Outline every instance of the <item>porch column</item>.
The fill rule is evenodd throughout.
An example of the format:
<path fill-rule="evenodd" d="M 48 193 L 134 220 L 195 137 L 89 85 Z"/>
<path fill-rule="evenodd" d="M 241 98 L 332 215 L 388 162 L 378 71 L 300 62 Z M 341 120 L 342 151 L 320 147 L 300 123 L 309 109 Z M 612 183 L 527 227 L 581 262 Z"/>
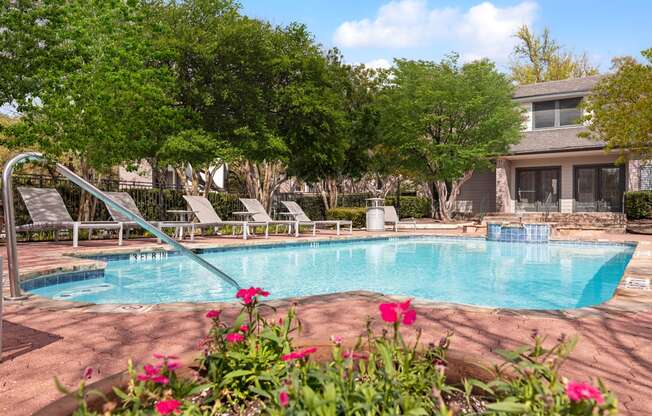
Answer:
<path fill-rule="evenodd" d="M 511 172 L 511 162 L 506 159 L 498 159 L 496 166 L 496 208 L 497 212 L 508 213 L 513 213 L 512 199 L 510 191 L 510 185 L 509 180 Z"/>
<path fill-rule="evenodd" d="M 640 167 L 641 165 L 640 160 L 635 160 L 631 159 L 627 161 L 627 172 L 626 187 L 627 191 L 635 191 L 640 190 Z"/>

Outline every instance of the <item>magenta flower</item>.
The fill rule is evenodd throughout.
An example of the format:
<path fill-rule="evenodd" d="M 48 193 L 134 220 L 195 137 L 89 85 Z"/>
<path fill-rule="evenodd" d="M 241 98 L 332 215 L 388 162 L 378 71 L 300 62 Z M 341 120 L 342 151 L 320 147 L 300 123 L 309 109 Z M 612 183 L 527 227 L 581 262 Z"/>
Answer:
<path fill-rule="evenodd" d="M 242 332 L 248 332 L 249 330 L 249 329 L 248 325 L 241 325 L 239 329 Z"/>
<path fill-rule="evenodd" d="M 219 310 L 210 310 L 206 313 L 205 317 L 209 319 L 217 319 L 220 317 L 221 311 Z"/>
<path fill-rule="evenodd" d="M 313 353 L 317 351 L 317 347 L 312 347 L 301 350 L 292 352 L 288 354 L 282 356 L 282 360 L 287 361 L 285 362 L 295 360 L 306 358 Z"/>
<path fill-rule="evenodd" d="M 175 414 L 181 414 L 180 408 L 182 404 L 179 400 L 166 400 L 164 401 L 160 401 L 155 405 L 155 409 L 158 413 L 162 415 Z"/>
<path fill-rule="evenodd" d="M 331 342 L 332 342 L 336 345 L 341 345 L 343 341 L 343 339 L 341 336 L 337 335 L 332 335 L 330 338 Z"/>
<path fill-rule="evenodd" d="M 248 305 L 259 296 L 265 297 L 269 296 L 269 292 L 257 287 L 251 287 L 247 289 L 241 289 L 236 293 L 236 297 L 242 299 L 244 304 Z"/>
<path fill-rule="evenodd" d="M 91 379 L 93 374 L 93 370 L 91 367 L 87 367 L 84 371 L 83 374 L 83 378 L 87 379 Z"/>
<path fill-rule="evenodd" d="M 279 394 L 279 402 L 281 407 L 287 407 L 289 404 L 289 395 L 287 391 L 281 391 Z"/>
<path fill-rule="evenodd" d="M 165 376 L 160 373 L 161 367 L 160 365 L 154 366 L 150 364 L 146 364 L 143 368 L 145 374 L 139 374 L 136 378 L 140 381 L 145 381 L 143 382 L 149 381 L 153 382 L 157 384 L 169 384 L 169 379 Z"/>
<path fill-rule="evenodd" d="M 167 363 L 167 369 L 170 371 L 174 371 L 181 367 L 181 365 L 179 362 L 175 361 L 170 361 L 168 362 Z"/>
<path fill-rule="evenodd" d="M 588 383 L 579 382 L 575 381 L 569 381 L 566 387 L 566 393 L 571 401 L 594 400 L 598 404 L 604 404 L 604 399 L 601 392 L 596 388 Z"/>
<path fill-rule="evenodd" d="M 242 334 L 238 333 L 229 333 L 231 334 L 227 334 L 226 337 L 227 342 L 232 343 L 239 343 L 243 341 L 244 341 L 245 337 Z"/>
<path fill-rule="evenodd" d="M 379 305 L 379 310 L 383 321 L 390 323 L 394 323 L 401 322 L 405 325 L 412 325 L 416 320 L 416 311 L 410 308 L 411 299 L 409 299 L 401 303 L 383 303 Z"/>

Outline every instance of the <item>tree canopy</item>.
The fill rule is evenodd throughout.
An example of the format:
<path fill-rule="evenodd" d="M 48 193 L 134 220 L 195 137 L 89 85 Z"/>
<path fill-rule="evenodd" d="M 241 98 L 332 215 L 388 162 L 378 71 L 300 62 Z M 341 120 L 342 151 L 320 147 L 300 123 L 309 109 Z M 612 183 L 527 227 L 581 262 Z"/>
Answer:
<path fill-rule="evenodd" d="M 576 55 L 565 49 L 555 40 L 551 38 L 549 31 L 546 27 L 539 37 L 529 29 L 528 25 L 523 25 L 514 36 L 519 40 L 513 51 L 513 61 L 511 65 L 511 76 L 518 84 L 525 84 L 582 77 L 598 74 L 598 69 L 590 62 L 586 53 Z"/>
<path fill-rule="evenodd" d="M 629 151 L 640 158 L 652 158 L 652 47 L 642 52 L 647 62 L 643 63 L 638 62 L 632 58 L 622 58 L 614 60 L 614 72 L 601 79 L 585 102 L 585 118 L 589 131 L 588 136 L 598 140 L 606 141 L 607 149 L 617 149 L 624 154 Z"/>
<path fill-rule="evenodd" d="M 474 170 L 491 168 L 491 157 L 507 152 L 509 145 L 518 141 L 523 117 L 517 104 L 511 100 L 513 88 L 508 78 L 496 70 L 494 65 L 485 59 L 461 65 L 455 55 L 440 62 L 397 60 L 390 84 L 383 93 L 381 122 L 385 143 L 394 150 L 395 157 L 401 159 L 405 168 L 416 176 L 429 183 L 434 205 L 435 193 L 439 200 L 439 216 L 448 220 L 461 186 L 470 176 Z"/>

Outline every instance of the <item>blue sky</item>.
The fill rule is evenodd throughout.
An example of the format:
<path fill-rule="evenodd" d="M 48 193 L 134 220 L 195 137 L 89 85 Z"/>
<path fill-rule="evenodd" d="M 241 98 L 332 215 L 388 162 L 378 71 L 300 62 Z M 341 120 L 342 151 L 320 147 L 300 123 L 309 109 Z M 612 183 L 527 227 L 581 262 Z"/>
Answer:
<path fill-rule="evenodd" d="M 591 60 L 603 71 L 608 71 L 612 56 L 632 55 L 640 58 L 640 50 L 652 47 L 652 0 L 629 1 L 583 0 L 524 0 L 510 1 L 396 0 L 392 1 L 374 0 L 242 0 L 244 13 L 280 24 L 296 21 L 305 23 L 325 47 L 338 46 L 349 63 L 362 63 L 385 64 L 395 57 L 438 60 L 453 49 L 466 59 L 486 56 L 496 61 L 502 69 L 506 69 L 514 40 L 510 35 L 523 22 L 539 31 L 547 26 L 556 40 L 576 52 L 587 52 Z"/>

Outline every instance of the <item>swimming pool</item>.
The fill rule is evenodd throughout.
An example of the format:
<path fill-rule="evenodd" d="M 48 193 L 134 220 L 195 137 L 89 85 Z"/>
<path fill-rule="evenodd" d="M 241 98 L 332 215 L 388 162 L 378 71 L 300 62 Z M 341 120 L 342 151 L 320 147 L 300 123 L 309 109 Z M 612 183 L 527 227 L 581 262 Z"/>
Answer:
<path fill-rule="evenodd" d="M 244 287 L 259 286 L 271 292 L 270 298 L 282 298 L 359 290 L 365 290 L 445 302 L 493 307 L 539 309 L 570 309 L 599 304 L 611 298 L 634 251 L 634 246 L 623 244 L 552 242 L 543 244 L 497 242 L 474 238 L 418 237 L 390 238 L 258 246 L 206 250 L 201 255 L 233 277 Z M 234 300 L 234 289 L 183 256 L 122 255 L 100 258 L 108 261 L 105 271 L 44 277 L 23 283 L 24 289 L 41 296 L 64 300 L 105 304 L 116 303 L 156 304 L 160 303 L 226 301 Z"/>

